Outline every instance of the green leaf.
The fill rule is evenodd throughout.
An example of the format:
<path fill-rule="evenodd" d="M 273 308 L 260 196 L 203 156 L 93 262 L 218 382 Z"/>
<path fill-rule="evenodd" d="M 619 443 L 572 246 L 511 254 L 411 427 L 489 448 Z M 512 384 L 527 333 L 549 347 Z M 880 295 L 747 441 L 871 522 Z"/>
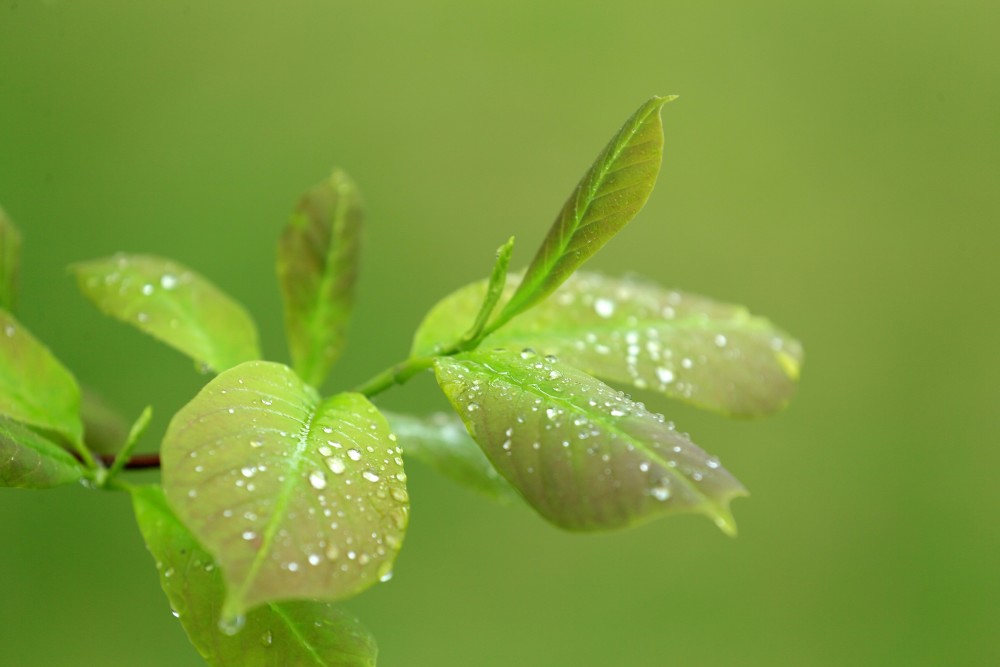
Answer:
<path fill-rule="evenodd" d="M 458 483 L 498 502 L 507 502 L 518 496 L 469 435 L 462 421 L 455 414 L 437 413 L 424 417 L 384 412 L 393 432 L 397 435 L 405 458 L 418 460 Z"/>
<path fill-rule="evenodd" d="M 622 527 L 663 514 L 678 512 L 699 512 L 711 517 L 723 531 L 732 534 L 736 529 L 728 506 L 732 498 L 746 493 L 741 484 L 708 455 L 662 418 L 597 380 L 573 368 L 529 352 L 477 350 L 452 357 L 438 358 L 435 367 L 438 382 L 471 433 L 495 466 L 540 514 L 560 527 L 573 530 L 598 530 Z"/>
<path fill-rule="evenodd" d="M 302 198 L 281 237 L 278 248 L 277 272 L 284 300 L 286 329 L 294 368 L 303 379 L 314 386 L 320 386 L 345 346 L 347 325 L 352 311 L 359 265 L 363 210 L 358 188 L 345 172 L 336 169 L 327 180 L 308 191 Z"/>
<path fill-rule="evenodd" d="M 199 274 L 177 263 L 153 256 L 118 254 L 112 257 L 77 264 L 70 268 L 76 275 L 80 289 L 102 312 L 132 325 L 191 357 L 204 369 L 219 372 L 245 361 L 260 358 L 256 327 L 244 308 Z"/>
<path fill-rule="evenodd" d="M 552 292 L 635 216 L 644 205 L 653 189 L 662 159 L 663 136 L 660 112 L 663 105 L 676 97 L 652 97 L 630 117 L 600 154 L 567 200 L 526 272 L 519 287 L 494 324 L 494 328 L 529 308 Z"/>
<path fill-rule="evenodd" d="M 556 355 L 560 361 L 606 380 L 656 392 L 735 417 L 769 414 L 785 406 L 794 394 L 803 357 L 801 344 L 764 318 L 751 315 L 746 308 L 668 289 L 637 279 L 617 279 L 580 271 L 573 276 L 551 297 L 483 340 L 483 347 L 530 348 L 543 355 Z M 463 287 L 434 306 L 418 330 L 413 344 L 413 356 L 431 355 L 441 344 L 454 340 L 481 300 L 486 285 L 483 281 Z M 507 289 L 511 292 L 519 279 L 512 276 Z"/>
<path fill-rule="evenodd" d="M 323 400 L 287 366 L 269 362 L 248 362 L 217 376 L 172 419 L 161 447 L 164 493 L 180 518 L 222 566 L 228 589 L 225 615 L 232 617 L 265 602 L 299 597 L 335 601 L 354 594 L 389 575 L 408 521 L 408 502 L 401 453 L 385 420 L 364 396 L 347 392 Z"/>
<path fill-rule="evenodd" d="M 124 445 L 129 434 L 130 425 L 126 419 L 101 396 L 95 393 L 87 387 L 83 387 L 81 409 L 86 444 L 91 451 L 102 454 L 112 454 L 118 451 Z"/>
<path fill-rule="evenodd" d="M 21 234 L 13 222 L 0 207 L 0 307 L 14 313 L 16 305 L 20 266 Z"/>
<path fill-rule="evenodd" d="M 0 413 L 18 421 L 52 431 L 64 436 L 74 445 L 82 444 L 83 428 L 80 416 L 80 391 L 75 379 L 61 363 L 9 313 L 0 308 Z"/>
<path fill-rule="evenodd" d="M 376 664 L 377 648 L 373 638 L 356 619 L 328 603 L 309 601 L 296 601 L 268 604 L 249 613 L 235 624 L 220 626 L 220 613 L 225 596 L 225 584 L 220 570 L 213 559 L 200 545 L 169 508 L 159 486 L 136 487 L 132 493 L 134 511 L 145 542 L 157 565 L 161 585 L 169 600 L 173 613 L 180 621 L 196 649 L 214 667 L 273 667 L 279 665 L 307 665 L 319 667 L 372 667 Z"/>
<path fill-rule="evenodd" d="M 79 463 L 61 447 L 26 427 L 6 418 L 0 417 L 0 486 L 10 487 L 43 489 L 73 483 L 82 477 L 83 469 Z"/>

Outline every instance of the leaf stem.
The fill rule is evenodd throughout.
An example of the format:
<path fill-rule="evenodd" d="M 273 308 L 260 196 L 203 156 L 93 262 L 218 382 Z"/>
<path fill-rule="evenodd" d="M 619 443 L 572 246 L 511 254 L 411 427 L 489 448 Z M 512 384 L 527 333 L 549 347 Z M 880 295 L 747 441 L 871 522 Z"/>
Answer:
<path fill-rule="evenodd" d="M 385 391 L 393 386 L 403 384 L 418 373 L 431 367 L 436 356 L 445 356 L 456 353 L 458 350 L 457 345 L 446 351 L 434 356 L 412 357 L 388 368 L 361 384 L 355 387 L 352 391 L 360 393 L 369 398 Z"/>

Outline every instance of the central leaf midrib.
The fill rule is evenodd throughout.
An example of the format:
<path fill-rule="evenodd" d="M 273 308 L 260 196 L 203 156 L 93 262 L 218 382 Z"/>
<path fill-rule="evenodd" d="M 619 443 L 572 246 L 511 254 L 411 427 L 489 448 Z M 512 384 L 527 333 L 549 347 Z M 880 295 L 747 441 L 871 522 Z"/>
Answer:
<path fill-rule="evenodd" d="M 299 630 L 296 623 L 289 617 L 280 604 L 272 603 L 268 605 L 271 609 L 285 624 L 293 635 L 307 651 L 310 656 L 314 659 L 316 663 L 322 667 L 327 667 L 328 663 L 323 658 L 320 654 L 318 649 L 311 644 L 308 640 Z"/>
<path fill-rule="evenodd" d="M 246 593 L 254 581 L 260 569 L 270 552 L 270 548 L 283 520 L 295 486 L 300 481 L 301 464 L 309 444 L 310 438 L 318 411 L 319 404 L 304 396 L 304 402 L 309 401 L 308 417 L 300 431 L 299 441 L 285 469 L 289 471 L 278 495 L 274 510 L 265 527 L 261 546 L 258 550 L 240 589 L 239 600 L 242 606 Z"/>

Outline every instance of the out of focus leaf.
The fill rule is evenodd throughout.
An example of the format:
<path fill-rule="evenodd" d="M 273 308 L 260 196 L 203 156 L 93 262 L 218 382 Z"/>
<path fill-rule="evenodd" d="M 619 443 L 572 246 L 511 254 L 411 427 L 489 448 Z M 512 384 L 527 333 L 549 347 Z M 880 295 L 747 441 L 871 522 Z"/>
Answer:
<path fill-rule="evenodd" d="M 397 436 L 405 458 L 418 460 L 458 483 L 496 501 L 506 502 L 518 495 L 500 474 L 469 435 L 462 421 L 455 414 L 437 413 L 424 417 L 384 412 L 393 431 Z"/>
<path fill-rule="evenodd" d="M 287 366 L 269 362 L 248 362 L 220 374 L 173 417 L 161 447 L 163 488 L 178 516 L 221 565 L 228 589 L 225 613 L 229 618 L 268 601 L 303 598 L 333 601 L 350 596 L 389 575 L 407 524 L 409 508 L 401 455 L 386 420 L 361 394 L 345 393 L 323 400 Z"/>
<path fill-rule="evenodd" d="M 191 357 L 203 368 L 219 372 L 245 361 L 260 358 L 256 327 L 244 308 L 199 274 L 177 263 L 154 256 L 119 254 L 112 257 L 77 264 L 71 267 L 77 278 L 80 289 L 102 312 L 132 325 Z"/>
<path fill-rule="evenodd" d="M 314 386 L 321 385 L 330 368 L 342 352 L 345 343 L 347 326 L 353 307 L 356 279 L 358 274 L 363 216 L 362 204 L 357 187 L 344 171 L 335 170 L 329 178 L 307 192 L 300 201 L 279 242 L 277 268 L 279 281 L 284 299 L 286 329 L 294 368 L 305 381 Z"/>
<path fill-rule="evenodd" d="M 0 307 L 14 313 L 16 306 L 20 267 L 21 235 L 14 223 L 0 207 Z"/>
<path fill-rule="evenodd" d="M 436 360 L 435 370 L 438 382 L 473 436 L 496 467 L 540 514 L 562 528 L 587 531 L 618 528 L 660 515 L 678 512 L 697 512 L 709 516 L 727 534 L 736 532 L 729 506 L 731 498 L 745 494 L 744 487 L 712 458 L 661 417 L 585 373 L 529 352 L 478 350 Z"/>
<path fill-rule="evenodd" d="M 84 436 L 86 444 L 91 451 L 101 454 L 113 454 L 123 446 L 129 433 L 130 426 L 127 420 L 101 396 L 85 387 L 82 391 L 81 413 L 84 426 Z"/>
<path fill-rule="evenodd" d="M 642 105 L 625 123 L 600 154 L 567 200 L 526 272 L 518 288 L 500 313 L 496 324 L 504 322 L 526 310 L 552 292 L 635 216 L 644 205 L 653 189 L 661 165 L 663 142 L 661 107 L 676 97 L 653 97 Z"/>
<path fill-rule="evenodd" d="M 80 464 L 61 447 L 28 428 L 4 417 L 0 417 L 0 486 L 24 488 L 48 488 L 76 482 L 81 478 L 83 470 Z"/>
<path fill-rule="evenodd" d="M 785 406 L 794 394 L 803 355 L 800 343 L 762 317 L 751 315 L 744 307 L 667 289 L 636 279 L 616 279 L 581 271 L 570 278 L 554 295 L 486 338 L 482 347 L 530 348 L 543 355 L 555 355 L 562 362 L 609 381 L 657 391 L 668 396 L 729 415 L 753 416 L 771 413 Z M 481 301 L 486 285 L 481 281 L 462 288 L 442 300 L 430 312 L 416 333 L 413 355 L 428 355 L 454 340 Z M 511 276 L 508 292 L 514 291 L 518 278 Z"/>
<path fill-rule="evenodd" d="M 374 639 L 357 620 L 329 603 L 310 601 L 292 601 L 267 604 L 220 628 L 220 615 L 225 597 L 225 584 L 221 570 L 169 508 L 159 486 L 136 487 L 132 492 L 135 515 L 146 544 L 157 564 L 161 585 L 169 600 L 173 613 L 180 621 L 196 649 L 214 667 L 278 667 L 304 665 L 319 667 L 375 667 L 377 650 Z"/>
<path fill-rule="evenodd" d="M 40 342 L 9 313 L 0 308 L 0 414 L 21 422 L 59 433 L 76 445 L 82 444 L 83 426 L 80 417 L 80 391 L 75 379 L 44 345 Z"/>

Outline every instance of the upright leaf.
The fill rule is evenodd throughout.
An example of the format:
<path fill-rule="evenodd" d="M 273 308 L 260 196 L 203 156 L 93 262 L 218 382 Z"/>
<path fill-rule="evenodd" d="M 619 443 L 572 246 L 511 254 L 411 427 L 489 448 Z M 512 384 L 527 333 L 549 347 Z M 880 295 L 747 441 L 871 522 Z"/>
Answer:
<path fill-rule="evenodd" d="M 0 207 L 0 307 L 14 313 L 16 305 L 20 266 L 21 235 L 11 219 L 5 213 Z"/>
<path fill-rule="evenodd" d="M 483 341 L 483 347 L 529 348 L 614 383 L 625 383 L 640 389 L 650 389 L 699 406 L 734 416 L 755 416 L 771 413 L 785 406 L 794 394 L 803 355 L 800 343 L 764 318 L 753 316 L 743 307 L 663 288 L 639 279 L 617 279 L 580 271 L 565 282 L 554 295 L 495 332 Z M 415 356 L 431 354 L 441 345 L 454 340 L 483 297 L 484 282 L 468 285 L 442 300 L 430 312 L 416 333 L 413 350 Z M 508 293 L 512 292 L 519 278 L 511 277 Z"/>
<path fill-rule="evenodd" d="M 342 351 L 345 343 L 347 326 L 353 307 L 356 278 L 358 274 L 363 215 L 362 205 L 358 189 L 345 172 L 336 169 L 327 180 L 308 191 L 302 198 L 281 237 L 278 248 L 277 272 L 284 300 L 286 329 L 294 368 L 301 377 L 314 386 L 319 386 Z"/>
<path fill-rule="evenodd" d="M 8 312 L 0 309 L 0 414 L 21 422 L 59 433 L 76 445 L 82 444 L 83 428 L 80 416 L 80 391 L 75 379 L 44 345 L 40 342 Z"/>
<path fill-rule="evenodd" d="M 473 436 L 496 467 L 538 512 L 556 525 L 573 530 L 597 530 L 617 528 L 663 514 L 675 512 L 701 512 L 729 534 L 736 532 L 728 504 L 733 497 L 746 494 L 741 484 L 708 455 L 662 418 L 597 380 L 552 358 L 543 358 L 526 351 L 478 350 L 453 357 L 438 358 L 435 368 L 438 382 Z"/>
<path fill-rule="evenodd" d="M 199 274 L 177 263 L 153 256 L 119 254 L 112 257 L 73 265 L 71 269 L 76 275 L 80 289 L 102 312 L 132 325 L 191 357 L 203 368 L 219 372 L 245 361 L 260 358 L 256 327 L 244 308 Z"/>
<path fill-rule="evenodd" d="M 132 494 L 135 514 L 146 545 L 156 562 L 162 587 L 169 600 L 173 613 L 180 621 L 196 649 L 212 667 L 276 667 L 290 665 L 325 667 L 375 667 L 377 653 L 375 641 L 358 621 L 329 603 L 306 601 L 271 603 L 260 607 L 224 630 L 220 628 L 220 613 L 225 597 L 225 585 L 222 574 L 215 562 L 171 511 L 159 486 L 136 487 Z"/>
<path fill-rule="evenodd" d="M 385 419 L 361 394 L 345 393 L 323 400 L 285 365 L 267 362 L 247 362 L 219 375 L 173 417 L 161 447 L 164 493 L 180 518 L 221 565 L 228 589 L 225 613 L 229 618 L 265 602 L 299 598 L 335 601 L 354 594 L 389 575 L 408 521 L 408 502 L 401 453 Z"/>
<path fill-rule="evenodd" d="M 28 428 L 6 418 L 0 417 L 0 486 L 24 488 L 48 488 L 76 482 L 82 477 L 83 467 L 61 447 Z"/>
<path fill-rule="evenodd" d="M 567 200 L 526 272 L 520 286 L 501 312 L 497 322 L 502 323 L 529 308 L 552 292 L 638 213 L 644 205 L 653 189 L 662 159 L 663 136 L 660 112 L 663 105 L 676 97 L 653 97 L 641 106 L 626 122 L 600 154 Z"/>
<path fill-rule="evenodd" d="M 126 419 L 101 396 L 88 388 L 83 386 L 82 392 L 81 413 L 84 426 L 85 440 L 88 448 L 95 453 L 106 454 L 112 454 L 116 452 L 124 445 L 129 434 L 130 425 Z"/>
<path fill-rule="evenodd" d="M 386 412 L 385 415 L 393 431 L 397 436 L 405 458 L 419 460 L 450 479 L 495 501 L 506 502 L 518 495 L 500 474 L 469 435 L 462 421 L 455 414 L 437 413 L 424 417 Z"/>

